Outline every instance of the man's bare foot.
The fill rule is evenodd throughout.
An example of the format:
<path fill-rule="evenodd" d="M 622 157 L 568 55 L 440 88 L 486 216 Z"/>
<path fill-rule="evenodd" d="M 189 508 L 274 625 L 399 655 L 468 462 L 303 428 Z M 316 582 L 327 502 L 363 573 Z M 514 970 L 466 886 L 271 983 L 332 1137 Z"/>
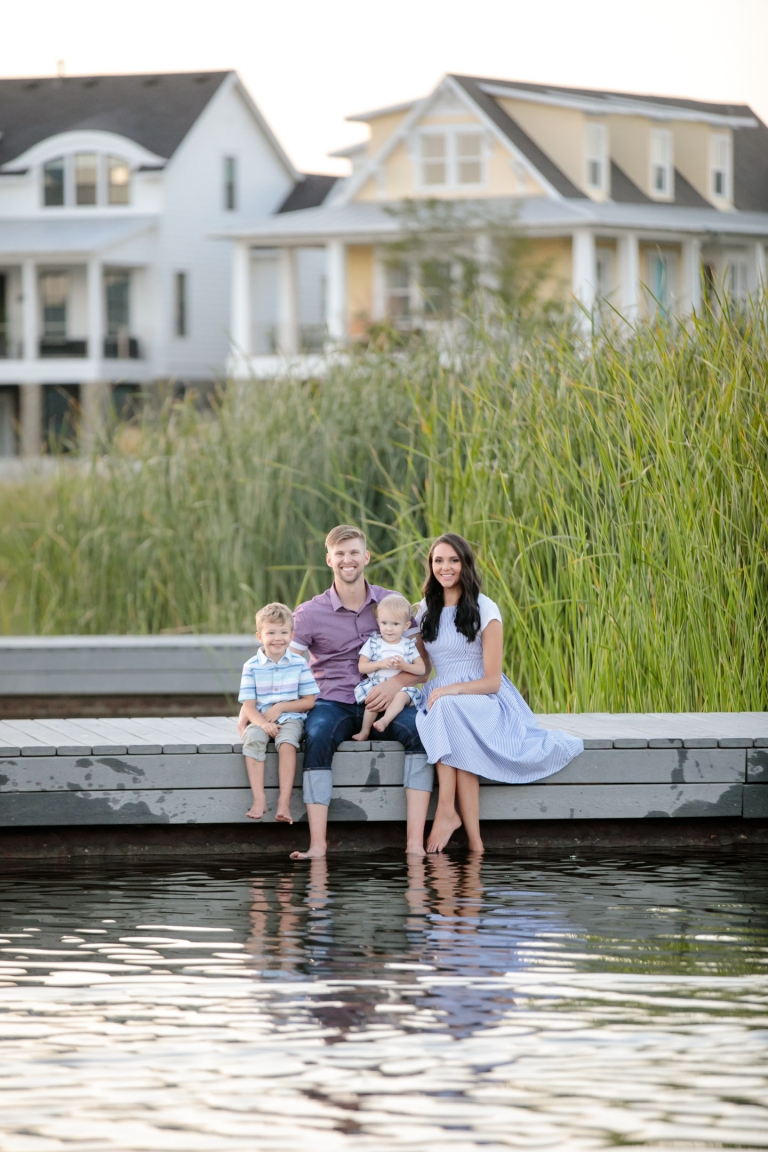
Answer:
<path fill-rule="evenodd" d="M 427 841 L 427 853 L 437 853 L 443 851 L 454 832 L 460 827 L 462 822 L 457 812 L 455 810 L 444 815 L 438 812 L 435 817 L 430 834 Z"/>
<path fill-rule="evenodd" d="M 278 807 L 275 818 L 277 822 L 284 822 L 289 824 L 293 824 L 293 820 L 290 814 L 288 806 L 284 806 L 279 804 Z"/>
<path fill-rule="evenodd" d="M 368 739 L 368 734 L 362 731 L 350 737 L 353 741 L 363 741 Z"/>
<path fill-rule="evenodd" d="M 266 800 L 261 798 L 257 800 L 255 799 L 249 811 L 246 813 L 247 817 L 256 820 L 260 820 L 265 814 L 267 810 Z"/>
<path fill-rule="evenodd" d="M 312 846 L 305 852 L 295 851 L 290 854 L 290 859 L 294 860 L 317 859 L 325 857 L 326 853 L 326 844 L 321 846 Z"/>
<path fill-rule="evenodd" d="M 422 842 L 416 842 L 412 844 L 408 843 L 406 846 L 406 855 L 411 856 L 422 857 L 426 855 Z"/>

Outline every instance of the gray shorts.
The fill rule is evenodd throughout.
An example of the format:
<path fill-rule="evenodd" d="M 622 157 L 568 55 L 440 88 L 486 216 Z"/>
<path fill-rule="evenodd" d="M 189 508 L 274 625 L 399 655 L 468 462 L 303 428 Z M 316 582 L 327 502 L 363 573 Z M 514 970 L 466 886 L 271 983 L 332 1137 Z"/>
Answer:
<path fill-rule="evenodd" d="M 263 729 L 250 723 L 245 731 L 243 738 L 243 755 L 260 762 L 265 760 L 268 743 L 272 740 Z M 302 740 L 304 728 L 304 720 L 291 718 L 278 725 L 278 733 L 273 742 L 278 748 L 282 743 L 287 743 L 298 749 Z"/>

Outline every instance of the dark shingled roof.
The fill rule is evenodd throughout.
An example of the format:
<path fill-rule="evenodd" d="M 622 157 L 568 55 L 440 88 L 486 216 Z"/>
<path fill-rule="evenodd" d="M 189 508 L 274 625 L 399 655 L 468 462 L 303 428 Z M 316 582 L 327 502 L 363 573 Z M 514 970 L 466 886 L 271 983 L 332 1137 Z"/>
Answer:
<path fill-rule="evenodd" d="M 34 145 L 53 135 L 69 131 L 92 129 L 118 133 L 167 159 L 171 156 L 229 73 L 219 72 L 0 79 L 0 165 L 11 161 Z"/>
<path fill-rule="evenodd" d="M 284 213 L 320 206 L 325 200 L 339 177 L 333 175 L 308 173 L 303 175 L 299 182 L 295 185 L 278 209 L 277 214 Z"/>
<path fill-rule="evenodd" d="M 734 144 L 734 205 L 737 210 L 768 212 L 768 127 L 763 124 L 748 105 L 705 102 L 691 99 L 599 90 L 572 88 L 452 74 L 453 78 L 561 194 L 569 198 L 585 198 L 583 194 L 554 163 L 503 110 L 494 98 L 483 92 L 481 85 L 492 85 L 517 90 L 522 96 L 527 91 L 542 95 L 584 97 L 608 102 L 614 99 L 631 100 L 716 115 L 750 117 L 757 121 L 757 127 L 732 128 Z M 615 202 L 632 203 L 653 203 L 613 161 L 611 167 L 611 197 Z M 674 205 L 688 207 L 712 207 L 676 169 Z"/>
<path fill-rule="evenodd" d="M 481 90 L 478 84 L 488 82 L 469 77 L 454 75 L 453 79 L 460 84 L 472 99 L 555 189 L 566 198 L 586 199 L 585 194 L 575 186 L 565 174 L 550 158 L 499 105 L 494 99 Z"/>

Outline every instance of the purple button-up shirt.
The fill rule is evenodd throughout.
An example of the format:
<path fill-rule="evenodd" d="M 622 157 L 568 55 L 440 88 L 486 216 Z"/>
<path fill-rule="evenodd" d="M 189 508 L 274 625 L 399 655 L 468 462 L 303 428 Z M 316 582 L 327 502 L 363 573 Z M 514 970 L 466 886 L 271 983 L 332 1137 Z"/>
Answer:
<path fill-rule="evenodd" d="M 296 649 L 309 650 L 309 665 L 320 689 L 320 698 L 355 704 L 354 689 L 361 679 L 358 669 L 359 650 L 371 634 L 379 630 L 372 608 L 391 592 L 383 587 L 369 585 L 366 580 L 366 598 L 360 610 L 356 612 L 342 606 L 334 585 L 326 591 L 299 605 L 294 614 L 294 635 L 291 643 Z"/>

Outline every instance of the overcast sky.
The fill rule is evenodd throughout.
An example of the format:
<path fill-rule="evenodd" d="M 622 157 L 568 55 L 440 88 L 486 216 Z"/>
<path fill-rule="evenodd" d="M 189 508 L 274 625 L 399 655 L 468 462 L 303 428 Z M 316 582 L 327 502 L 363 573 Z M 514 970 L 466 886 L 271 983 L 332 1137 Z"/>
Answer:
<path fill-rule="evenodd" d="M 0 38 L 0 76 L 52 75 L 61 59 L 68 74 L 223 69 L 236 68 L 296 165 L 309 171 L 344 171 L 327 153 L 364 137 L 364 126 L 345 124 L 344 116 L 423 95 L 448 71 L 511 79 L 745 102 L 768 122 L 768 0 L 598 0 L 366 0 L 148 0 L 118 4 L 103 0 L 5 0 Z"/>

